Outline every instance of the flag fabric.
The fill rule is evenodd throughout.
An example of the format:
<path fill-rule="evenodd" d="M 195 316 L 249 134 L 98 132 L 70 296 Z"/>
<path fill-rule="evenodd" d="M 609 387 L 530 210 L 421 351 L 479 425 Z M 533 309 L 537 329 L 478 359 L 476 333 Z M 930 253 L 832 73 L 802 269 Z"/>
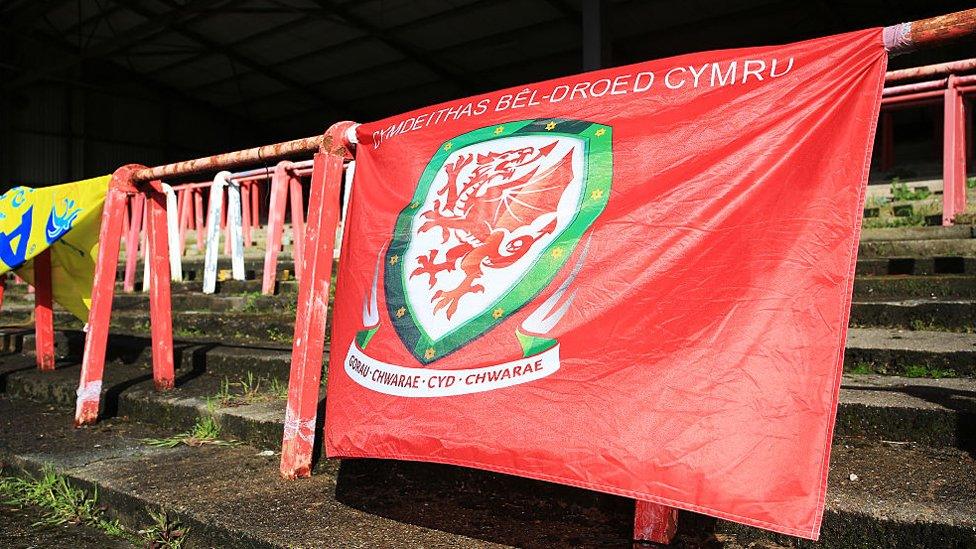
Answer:
<path fill-rule="evenodd" d="M 355 174 L 339 265 L 328 380 L 325 445 L 328 456 L 392 458 L 454 464 L 551 481 L 655 502 L 806 538 L 819 537 L 869 160 L 887 61 L 880 28 L 786 45 L 700 53 L 582 74 L 441 104 L 358 127 Z"/>
<path fill-rule="evenodd" d="M 0 274 L 13 270 L 30 284 L 34 281 L 33 258 L 46 249 L 51 248 L 52 284 L 53 300 L 84 322 L 88 320 L 102 209 L 111 175 L 71 183 L 41 188 L 15 187 L 0 195 Z"/>

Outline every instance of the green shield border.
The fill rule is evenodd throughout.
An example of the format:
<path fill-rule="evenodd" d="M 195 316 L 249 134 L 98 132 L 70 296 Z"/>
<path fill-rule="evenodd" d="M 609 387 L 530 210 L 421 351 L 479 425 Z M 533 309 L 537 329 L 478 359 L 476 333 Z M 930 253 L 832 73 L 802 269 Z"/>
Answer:
<path fill-rule="evenodd" d="M 388 314 L 403 343 L 422 364 L 429 364 L 455 351 L 494 328 L 531 301 L 549 285 L 574 252 L 582 236 L 604 209 L 609 198 L 612 179 L 612 127 L 587 121 L 551 118 L 511 122 L 480 128 L 458 136 L 442 144 L 423 172 L 412 200 L 398 215 L 392 239 L 385 255 L 384 284 Z M 406 282 L 402 259 L 410 243 L 412 222 L 425 200 L 433 180 L 452 151 L 473 144 L 502 138 L 522 135 L 552 135 L 575 138 L 584 142 L 584 187 L 576 215 L 570 223 L 547 247 L 521 279 L 481 313 L 437 340 L 431 338 L 415 319 L 413 310 L 406 296 Z"/>

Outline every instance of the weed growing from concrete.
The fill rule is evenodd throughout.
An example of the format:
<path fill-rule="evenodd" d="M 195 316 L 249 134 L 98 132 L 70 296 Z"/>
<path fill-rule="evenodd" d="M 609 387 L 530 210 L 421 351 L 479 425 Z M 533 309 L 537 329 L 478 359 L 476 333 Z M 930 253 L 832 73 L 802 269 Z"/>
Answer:
<path fill-rule="evenodd" d="M 909 189 L 907 184 L 901 182 L 897 177 L 892 180 L 891 187 L 891 194 L 894 200 L 899 201 L 909 201 L 922 200 L 931 196 L 932 192 L 927 187 L 923 187 L 913 190 Z"/>
<path fill-rule="evenodd" d="M 47 525 L 57 526 L 66 525 L 83 525 L 97 528 L 114 537 L 130 537 L 117 520 L 109 520 L 106 516 L 104 508 L 98 504 L 97 488 L 91 496 L 71 484 L 65 476 L 54 471 L 53 467 L 46 465 L 39 478 L 29 474 L 22 477 L 0 477 L 0 494 L 5 504 L 21 507 L 34 506 L 44 510 L 44 516 L 34 526 Z"/>
<path fill-rule="evenodd" d="M 164 510 L 154 511 L 150 510 L 149 514 L 154 523 L 138 532 L 145 547 L 151 549 L 181 549 L 186 544 L 189 527 L 184 527 L 178 520 L 172 517 Z"/>
<path fill-rule="evenodd" d="M 845 368 L 847 373 L 860 375 L 869 374 L 875 373 L 875 368 L 871 363 L 863 362 L 856 362 L 853 366 L 849 368 Z"/>
<path fill-rule="evenodd" d="M 227 441 L 219 439 L 221 428 L 212 415 L 199 417 L 191 430 L 183 433 L 164 438 L 147 438 L 142 441 L 150 446 L 162 448 L 172 448 L 182 445 L 194 447 L 205 445 L 212 445 L 227 446 L 237 444 L 233 441 Z"/>
<path fill-rule="evenodd" d="M 269 340 L 279 342 L 284 342 L 289 340 L 290 336 L 284 333 L 276 327 L 273 327 L 268 329 L 266 333 Z"/>
<path fill-rule="evenodd" d="M 247 371 L 244 378 L 237 382 L 231 382 L 229 378 L 225 376 L 215 397 L 216 401 L 225 406 L 273 400 L 283 400 L 287 398 L 288 386 L 279 379 L 274 377 L 258 377 L 252 371 Z"/>
<path fill-rule="evenodd" d="M 244 304 L 242 310 L 246 312 L 259 312 L 258 301 L 262 294 L 259 292 L 244 292 Z"/>
<path fill-rule="evenodd" d="M 194 337 L 203 335 L 203 332 L 199 328 L 195 327 L 182 327 L 174 329 L 174 335 L 182 337 Z"/>
<path fill-rule="evenodd" d="M 924 378 L 939 379 L 949 377 L 955 377 L 956 373 L 954 370 L 935 367 L 929 367 L 922 365 L 909 365 L 904 370 L 903 376 L 911 378 Z"/>

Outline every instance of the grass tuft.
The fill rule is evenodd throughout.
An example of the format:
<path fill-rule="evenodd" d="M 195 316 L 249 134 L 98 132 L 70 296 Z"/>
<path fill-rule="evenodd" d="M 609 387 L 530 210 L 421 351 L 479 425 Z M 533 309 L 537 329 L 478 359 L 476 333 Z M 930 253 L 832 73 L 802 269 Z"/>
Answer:
<path fill-rule="evenodd" d="M 117 520 L 108 520 L 105 511 L 98 503 L 97 489 L 90 495 L 71 484 L 65 476 L 55 472 L 52 466 L 45 466 L 39 478 L 29 474 L 23 477 L 0 477 L 0 494 L 3 498 L 3 503 L 18 507 L 34 506 L 45 510 L 42 519 L 33 526 L 49 525 L 54 526 L 69 525 L 83 525 L 97 528 L 114 537 L 128 538 L 129 534 L 123 528 Z"/>
<path fill-rule="evenodd" d="M 165 510 L 153 511 L 149 510 L 149 514 L 154 523 L 138 532 L 144 546 L 149 549 L 181 549 L 186 544 L 189 528 L 185 527 L 176 519 L 172 517 Z"/>
<path fill-rule="evenodd" d="M 212 416 L 203 416 L 198 418 L 192 429 L 186 432 L 164 438 L 147 438 L 142 441 L 151 447 L 166 448 L 173 448 L 182 445 L 194 447 L 205 445 L 214 445 L 227 446 L 237 444 L 233 441 L 220 440 L 220 426 Z"/>
<path fill-rule="evenodd" d="M 287 384 L 275 377 L 258 377 L 252 371 L 247 371 L 244 378 L 236 382 L 232 382 L 226 375 L 221 382 L 218 392 L 214 397 L 215 401 L 223 406 L 230 406 L 276 400 L 283 400 L 287 398 L 288 388 Z"/>

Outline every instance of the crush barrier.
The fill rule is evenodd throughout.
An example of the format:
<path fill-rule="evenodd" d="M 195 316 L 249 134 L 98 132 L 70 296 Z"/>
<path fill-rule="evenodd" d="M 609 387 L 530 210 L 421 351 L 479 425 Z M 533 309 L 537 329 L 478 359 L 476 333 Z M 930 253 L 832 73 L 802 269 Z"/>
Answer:
<path fill-rule="evenodd" d="M 283 476 L 291 479 L 310 475 L 328 308 L 328 295 L 335 255 L 335 238 L 339 229 L 340 193 L 349 180 L 343 176 L 345 162 L 355 159 L 355 123 L 341 122 L 331 126 L 324 135 L 152 168 L 130 165 L 118 169 L 113 176 L 106 201 L 100 236 L 103 243 L 98 258 L 75 417 L 76 425 L 92 424 L 97 418 L 122 224 L 116 222 L 123 217 L 127 197 L 143 196 L 147 203 L 147 254 L 151 264 L 149 286 L 152 323 L 153 377 L 158 390 L 173 388 L 173 360 L 169 265 L 169 239 L 163 234 L 166 228 L 165 199 L 161 178 L 227 169 L 258 161 L 277 160 L 297 154 L 312 153 L 311 186 L 301 255 L 301 269 L 280 469 Z M 885 28 L 885 45 L 892 54 L 976 33 L 976 9 L 965 12 Z M 668 543 L 676 532 L 677 511 L 672 507 L 639 500 L 635 506 L 634 539 Z"/>
<path fill-rule="evenodd" d="M 943 202 L 942 225 L 952 225 L 956 215 L 966 210 L 966 172 L 967 156 L 971 147 L 972 119 L 972 98 L 976 90 L 976 74 L 964 74 L 976 71 L 976 58 L 893 71 L 886 73 L 886 84 L 917 80 L 922 81 L 887 86 L 883 92 L 881 116 L 879 122 L 880 144 L 879 162 L 881 170 L 890 170 L 894 163 L 894 128 L 892 111 L 901 109 L 927 107 L 943 103 Z M 920 80 L 932 77 L 936 79 Z"/>
<path fill-rule="evenodd" d="M 244 280 L 243 249 L 256 246 L 255 235 L 261 228 L 261 214 L 266 212 L 268 222 L 266 227 L 263 293 L 269 295 L 274 292 L 279 256 L 285 243 L 285 222 L 287 218 L 292 230 L 291 243 L 295 256 L 294 271 L 296 278 L 300 277 L 301 267 L 300 257 L 305 229 L 304 181 L 312 174 L 312 160 L 300 161 L 283 161 L 273 168 L 261 168 L 235 173 L 221 172 L 210 182 L 187 183 L 171 187 L 163 182 L 164 190 L 172 189 L 174 197 L 167 196 L 167 211 L 172 277 L 174 281 L 182 281 L 180 260 L 186 253 L 187 232 L 196 231 L 196 248 L 204 253 L 204 270 L 203 291 L 208 294 L 215 293 L 220 254 L 231 257 L 231 277 L 236 280 Z M 129 198 L 123 217 L 123 232 L 127 249 L 124 291 L 134 291 L 135 266 L 139 254 L 146 256 L 144 227 L 145 201 L 139 194 Z M 148 289 L 148 262 L 145 262 L 143 292 Z M 269 199 L 268 204 L 262 203 L 262 194 Z M 139 220 L 136 225 L 131 225 L 130 218 Z"/>

